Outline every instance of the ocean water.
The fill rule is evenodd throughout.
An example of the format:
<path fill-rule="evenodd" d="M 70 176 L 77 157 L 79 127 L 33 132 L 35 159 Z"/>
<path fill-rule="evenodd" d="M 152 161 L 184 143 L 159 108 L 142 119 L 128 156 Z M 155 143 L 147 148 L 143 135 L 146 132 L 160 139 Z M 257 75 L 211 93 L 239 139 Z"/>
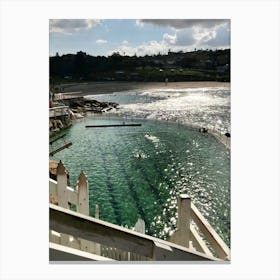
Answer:
<path fill-rule="evenodd" d="M 158 120 L 170 121 L 188 125 L 188 126 L 205 127 L 218 133 L 223 133 L 230 132 L 230 89 L 223 87 L 214 87 L 210 88 L 173 89 L 172 88 L 160 89 L 155 89 L 143 91 L 139 90 L 118 92 L 102 95 L 89 95 L 85 98 L 92 99 L 96 99 L 100 101 L 110 101 L 119 103 L 121 109 L 110 111 L 110 114 L 116 114 L 120 116 L 126 116 L 129 118 L 140 118 Z"/>
<path fill-rule="evenodd" d="M 207 90 L 176 90 L 133 92 L 123 92 L 107 95 L 94 96 L 94 100 L 120 102 L 120 109 L 100 116 L 92 115 L 83 120 L 78 121 L 66 131 L 66 141 L 71 141 L 74 145 L 56 154 L 53 159 L 63 161 L 70 173 L 71 186 L 75 186 L 78 176 L 82 169 L 88 177 L 90 193 L 90 214 L 94 215 L 95 204 L 99 205 L 101 219 L 117 224 L 129 227 L 133 227 L 138 218 L 142 218 L 146 225 L 146 233 L 161 238 L 165 238 L 176 228 L 176 214 L 177 198 L 179 194 L 188 194 L 194 203 L 228 245 L 230 245 L 230 153 L 228 149 L 209 134 L 199 133 L 195 126 L 202 126 L 215 128 L 221 131 L 229 131 L 229 103 L 230 93 L 226 89 L 214 89 Z M 85 128 L 91 124 L 108 124 L 121 123 L 139 122 L 143 126 L 137 127 Z"/>

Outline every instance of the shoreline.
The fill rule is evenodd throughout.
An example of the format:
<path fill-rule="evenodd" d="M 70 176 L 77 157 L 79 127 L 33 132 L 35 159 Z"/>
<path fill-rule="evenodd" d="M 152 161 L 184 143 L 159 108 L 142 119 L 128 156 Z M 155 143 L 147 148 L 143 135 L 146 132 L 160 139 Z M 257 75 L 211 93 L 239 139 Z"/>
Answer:
<path fill-rule="evenodd" d="M 170 89 L 168 88 L 177 89 L 200 88 L 219 87 L 230 88 L 230 82 L 202 81 L 196 82 L 168 82 L 166 86 L 164 82 L 96 82 L 69 84 L 62 84 L 59 86 L 64 87 L 63 93 L 68 94 L 72 94 L 84 96 L 86 95 L 90 95 L 109 94 L 114 92 L 134 90 L 162 89 Z"/>
<path fill-rule="evenodd" d="M 216 87 L 229 88 L 230 90 L 230 82 L 201 81 L 193 82 L 169 82 L 166 86 L 164 82 L 93 82 L 85 83 L 65 84 L 65 94 L 73 94 L 83 96 L 89 95 L 93 95 L 108 94 L 116 92 L 134 90 L 164 89 L 170 89 L 168 88 L 177 89 L 202 88 Z M 214 137 L 226 147 L 230 152 L 230 139 L 223 135 L 218 134 L 218 132 L 214 131 L 208 131 L 208 133 Z M 183 124 L 179 122 L 176 124 L 180 124 L 197 129 L 200 127 L 195 127 L 190 124 Z M 106 113 L 101 115 L 104 117 L 107 117 Z M 158 121 L 157 118 L 153 120 Z"/>

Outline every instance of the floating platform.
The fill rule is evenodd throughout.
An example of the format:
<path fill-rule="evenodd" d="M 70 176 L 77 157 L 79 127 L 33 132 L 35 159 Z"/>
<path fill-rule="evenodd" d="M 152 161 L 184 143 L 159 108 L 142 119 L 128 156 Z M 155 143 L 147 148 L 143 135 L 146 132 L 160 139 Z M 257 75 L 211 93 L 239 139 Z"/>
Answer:
<path fill-rule="evenodd" d="M 123 124 L 117 124 L 101 125 L 87 125 L 84 127 L 89 128 L 99 128 L 104 127 L 102 128 L 107 127 L 118 127 L 133 126 L 140 126 L 143 124 L 139 123 L 125 123 Z"/>

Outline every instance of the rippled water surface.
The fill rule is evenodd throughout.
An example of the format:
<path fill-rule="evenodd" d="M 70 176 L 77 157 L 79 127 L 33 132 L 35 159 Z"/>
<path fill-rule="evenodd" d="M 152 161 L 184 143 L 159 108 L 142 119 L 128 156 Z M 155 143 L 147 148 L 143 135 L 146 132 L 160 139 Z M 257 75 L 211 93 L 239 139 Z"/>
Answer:
<path fill-rule="evenodd" d="M 201 134 L 196 130 L 179 124 L 150 120 L 136 120 L 143 125 L 139 127 L 85 128 L 85 125 L 122 123 L 123 120 L 112 116 L 102 117 L 91 116 L 74 124 L 71 128 L 66 131 L 66 141 L 70 141 L 74 144 L 70 149 L 66 149 L 55 155 L 53 159 L 63 161 L 70 172 L 71 185 L 74 186 L 81 170 L 85 172 L 88 177 L 90 192 L 90 214 L 94 215 L 95 204 L 99 205 L 101 219 L 124 226 L 133 227 L 139 217 L 145 221 L 147 233 L 164 239 L 175 226 L 177 198 L 179 194 L 185 193 L 191 196 L 192 200 L 225 241 L 228 245 L 230 241 L 230 155 L 228 150 L 212 136 L 208 134 Z M 144 102 L 137 104 L 132 100 L 123 105 L 122 113 L 126 112 L 126 116 L 141 116 L 138 110 L 145 110 Z M 150 96 L 147 102 L 145 93 L 138 98 L 144 98 L 148 107 L 153 103 L 160 102 L 155 106 L 163 106 L 166 99 Z M 112 101 L 109 97 L 102 96 L 108 101 Z M 222 120 L 222 113 L 217 117 Z M 156 112 L 148 109 L 149 113 Z M 181 109 L 181 114 L 186 111 Z M 192 110 L 190 105 L 188 110 Z M 129 122 L 128 117 L 125 121 Z M 213 112 L 213 116 L 217 114 Z"/>
<path fill-rule="evenodd" d="M 120 104 L 120 108 L 117 112 L 113 111 L 111 113 L 129 117 L 162 120 L 176 122 L 193 126 L 205 127 L 220 133 L 230 132 L 230 89 L 222 87 L 212 88 L 201 88 L 179 89 L 170 88 L 162 89 L 153 89 L 144 91 L 138 90 L 119 92 L 111 94 L 88 96 L 86 97 L 90 99 L 96 99 L 100 101 L 112 101 Z"/>

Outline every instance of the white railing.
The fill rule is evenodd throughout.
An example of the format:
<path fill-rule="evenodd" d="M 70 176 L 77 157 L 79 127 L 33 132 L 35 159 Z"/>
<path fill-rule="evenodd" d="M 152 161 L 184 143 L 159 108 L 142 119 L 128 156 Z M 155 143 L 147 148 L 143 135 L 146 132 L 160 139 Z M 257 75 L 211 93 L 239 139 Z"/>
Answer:
<path fill-rule="evenodd" d="M 50 205 L 50 256 L 54 260 L 59 260 L 54 256 L 59 256 L 62 249 L 64 258 L 71 260 L 77 258 L 81 260 L 133 260 L 137 261 L 160 260 L 229 260 L 230 256 L 230 250 L 220 237 L 193 204 L 187 195 L 180 195 L 178 202 L 178 215 L 177 228 L 168 241 L 165 241 L 145 235 L 145 225 L 143 220 L 139 219 L 132 230 L 99 220 L 99 209 L 97 204 L 95 208 L 95 218 L 89 217 L 89 190 L 87 178 L 83 171 L 81 172 L 75 190 L 67 185 L 67 175 L 66 170 L 61 160 L 57 167 L 57 181 L 49 179 Z M 78 213 L 73 212 L 70 208 L 75 205 Z M 87 252 L 78 254 L 76 250 Z M 204 241 L 206 239 L 209 244 Z"/>
<path fill-rule="evenodd" d="M 178 199 L 178 213 L 177 228 L 173 234 L 169 237 L 169 241 L 182 245 L 188 248 L 195 248 L 197 251 L 202 252 L 209 256 L 214 256 L 220 259 L 225 260 L 230 260 L 230 249 L 221 238 L 218 234 L 203 216 L 197 208 L 191 201 L 190 197 L 186 195 L 180 195 Z"/>
<path fill-rule="evenodd" d="M 67 236 L 79 236 L 80 239 L 89 244 L 101 244 L 110 251 L 112 258 L 119 260 L 132 260 L 128 258 L 132 253 L 140 257 L 134 260 L 144 260 L 149 261 L 153 260 L 158 261 L 162 260 L 169 261 L 219 261 L 219 259 L 207 256 L 192 249 L 162 240 L 119 226 L 85 215 L 51 204 L 50 205 L 50 230 L 60 233 Z M 64 245 L 60 250 L 60 254 L 62 250 L 65 255 L 74 255 L 77 249 L 68 248 L 64 249 Z M 95 260 L 97 255 L 101 254 L 92 253 L 88 255 L 88 259 Z M 81 257 L 80 253 L 75 260 L 80 260 Z M 58 260 L 54 255 L 52 260 Z M 51 242 L 50 246 L 52 246 L 56 242 Z M 116 248 L 113 250 L 109 249 L 111 248 Z"/>

